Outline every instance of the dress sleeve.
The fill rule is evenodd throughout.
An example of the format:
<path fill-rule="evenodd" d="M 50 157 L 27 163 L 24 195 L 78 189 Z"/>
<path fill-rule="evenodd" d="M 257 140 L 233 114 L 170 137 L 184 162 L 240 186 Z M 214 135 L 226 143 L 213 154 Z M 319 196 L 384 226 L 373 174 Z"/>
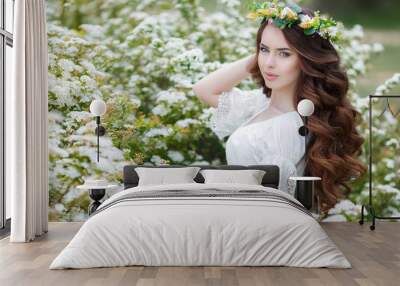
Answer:
<path fill-rule="evenodd" d="M 243 123 L 257 111 L 267 104 L 267 97 L 263 94 L 262 89 L 249 90 L 245 91 L 235 87 L 228 91 L 224 92 L 219 95 L 218 104 L 217 108 L 212 108 L 212 115 L 210 121 L 210 127 L 217 136 L 221 139 L 231 134 Z"/>
<path fill-rule="evenodd" d="M 261 152 L 259 152 L 258 157 L 257 164 L 267 164 L 278 165 L 280 173 L 279 185 L 279 189 L 292 195 L 294 195 L 295 187 L 295 182 L 288 178 L 292 176 L 300 176 L 303 174 L 298 174 L 298 170 L 297 165 L 298 167 L 303 159 L 304 161 L 305 147 L 305 138 L 298 133 L 299 127 L 303 125 L 301 118 L 298 114 L 294 114 L 276 122 L 276 125 L 272 127 L 267 137 L 263 133 L 263 138 L 260 138 L 259 142 L 262 142 L 262 148 L 260 148 Z"/>

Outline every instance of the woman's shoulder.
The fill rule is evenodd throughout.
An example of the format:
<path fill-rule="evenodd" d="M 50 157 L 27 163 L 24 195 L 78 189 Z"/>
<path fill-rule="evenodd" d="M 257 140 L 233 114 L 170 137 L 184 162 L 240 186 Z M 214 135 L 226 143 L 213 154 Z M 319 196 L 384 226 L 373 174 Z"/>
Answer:
<path fill-rule="evenodd" d="M 245 90 L 234 87 L 231 90 L 223 92 L 219 96 L 217 108 L 213 110 L 210 122 L 211 129 L 220 137 L 223 137 L 229 135 L 238 127 L 255 113 L 264 107 L 267 103 L 268 99 L 263 93 L 262 89 Z"/>

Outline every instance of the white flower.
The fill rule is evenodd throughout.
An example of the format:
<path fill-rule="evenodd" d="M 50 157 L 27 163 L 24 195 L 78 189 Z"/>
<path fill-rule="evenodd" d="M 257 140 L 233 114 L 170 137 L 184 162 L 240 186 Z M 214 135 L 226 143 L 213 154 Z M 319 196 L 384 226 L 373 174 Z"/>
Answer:
<path fill-rule="evenodd" d="M 130 101 L 135 105 L 139 107 L 141 104 L 141 103 L 140 99 L 136 98 L 132 98 L 134 97 L 130 98 Z"/>
<path fill-rule="evenodd" d="M 58 146 L 59 142 L 60 141 L 53 139 L 55 138 L 50 138 L 48 139 L 49 153 L 55 156 L 60 156 L 58 157 L 64 158 L 69 157 L 69 153 L 64 149 L 63 149 Z"/>
<path fill-rule="evenodd" d="M 281 12 L 280 18 L 282 19 L 286 18 L 291 19 L 297 19 L 297 13 L 296 13 L 288 7 L 285 7 Z"/>
<path fill-rule="evenodd" d="M 350 30 L 346 30 L 343 35 L 349 38 L 360 39 L 364 37 L 364 33 L 363 29 L 361 25 L 356 25 Z"/>
<path fill-rule="evenodd" d="M 193 84 L 190 78 L 180 74 L 176 74 L 171 77 L 171 80 L 175 82 L 175 87 L 181 87 L 190 88 L 194 85 Z"/>
<path fill-rule="evenodd" d="M 384 159 L 385 163 L 386 163 L 386 167 L 391 169 L 394 168 L 395 164 L 395 161 L 392 159 Z"/>
<path fill-rule="evenodd" d="M 61 212 L 65 210 L 65 208 L 63 204 L 58 203 L 54 205 L 54 207 L 57 212 Z"/>
<path fill-rule="evenodd" d="M 167 147 L 166 143 L 160 140 L 156 142 L 155 147 L 157 149 L 167 149 Z"/>
<path fill-rule="evenodd" d="M 238 9 L 239 5 L 240 7 L 241 1 L 237 0 L 221 0 L 221 2 L 229 8 L 232 9 Z"/>
<path fill-rule="evenodd" d="M 182 128 L 186 128 L 191 124 L 198 124 L 199 122 L 198 120 L 190 118 L 188 118 L 186 119 L 180 120 L 176 122 L 176 125 Z"/>
<path fill-rule="evenodd" d="M 67 59 L 60 59 L 58 63 L 61 68 L 65 71 L 67 72 L 71 72 L 75 69 L 76 65 L 71 61 Z"/>
<path fill-rule="evenodd" d="M 386 80 L 384 84 L 380 85 L 376 88 L 375 93 L 377 95 L 382 95 L 386 94 L 390 91 L 396 86 L 400 83 L 400 73 L 395 73 L 392 77 L 387 80 Z"/>
<path fill-rule="evenodd" d="M 71 46 L 69 47 L 65 50 L 65 53 L 68 55 L 73 55 L 78 52 L 78 48 L 74 46 Z"/>
<path fill-rule="evenodd" d="M 92 88 L 93 89 L 97 88 L 97 82 L 93 79 L 90 77 L 86 75 L 84 75 L 80 77 L 80 79 L 88 88 Z"/>
<path fill-rule="evenodd" d="M 152 113 L 156 115 L 164 116 L 164 115 L 168 114 L 169 111 L 162 105 L 160 104 L 156 106 L 152 109 Z"/>
<path fill-rule="evenodd" d="M 55 93 L 57 97 L 57 101 L 58 105 L 63 106 L 70 106 L 74 105 L 75 101 L 73 97 L 70 94 L 70 89 L 68 85 L 63 86 L 61 85 L 57 85 L 50 88 L 49 89 L 49 90 Z"/>
<path fill-rule="evenodd" d="M 89 72 L 89 73 L 94 74 L 98 73 L 97 72 L 97 70 L 94 65 L 90 62 L 86 60 L 84 60 L 80 62 L 81 65 L 86 68 Z"/>
<path fill-rule="evenodd" d="M 53 111 L 49 111 L 48 114 L 48 118 L 49 122 L 61 123 L 64 119 L 63 113 L 62 115 L 60 112 Z"/>
<path fill-rule="evenodd" d="M 81 24 L 80 27 L 83 30 L 89 35 L 89 37 L 97 38 L 101 39 L 104 35 L 106 32 L 104 27 L 99 25 L 83 24 Z"/>
<path fill-rule="evenodd" d="M 165 128 L 156 128 L 150 129 L 146 134 L 145 132 L 144 136 L 150 138 L 156 136 L 169 136 L 172 132 L 173 131 L 172 128 L 168 128 L 164 127 Z"/>
<path fill-rule="evenodd" d="M 70 117 L 79 121 L 88 119 L 93 117 L 93 115 L 88 111 L 73 111 L 68 114 Z"/>
<path fill-rule="evenodd" d="M 400 143 L 398 139 L 396 138 L 392 138 L 388 140 L 385 144 L 387 146 L 393 145 L 395 148 L 399 148 L 400 147 Z"/>
<path fill-rule="evenodd" d="M 198 61 L 202 62 L 204 59 L 204 54 L 202 50 L 198 48 L 195 48 L 184 52 L 183 54 L 179 55 L 178 54 L 178 58 L 184 59 L 192 61 Z"/>
<path fill-rule="evenodd" d="M 381 191 L 385 193 L 398 193 L 399 191 L 400 190 L 395 187 L 388 184 L 383 185 L 381 184 L 377 185 L 376 184 L 376 189 L 377 191 Z"/>
<path fill-rule="evenodd" d="M 382 52 L 384 50 L 384 46 L 380 43 L 374 43 L 372 46 L 372 50 L 376 53 Z"/>
<path fill-rule="evenodd" d="M 187 99 L 184 93 L 180 92 L 170 91 L 162 91 L 158 94 L 157 95 L 157 102 L 164 101 L 169 102 L 167 103 L 171 104 L 175 103 L 179 101 L 185 100 Z"/>
<path fill-rule="evenodd" d="M 396 174 L 394 173 L 391 173 L 387 174 L 384 178 L 384 180 L 390 182 L 394 179 L 396 178 Z"/>
<path fill-rule="evenodd" d="M 327 32 L 332 36 L 336 36 L 338 34 L 339 30 L 337 26 L 332 26 L 327 28 Z"/>
<path fill-rule="evenodd" d="M 356 215 L 359 213 L 360 209 L 360 207 L 355 205 L 353 202 L 347 199 L 343 199 L 345 200 L 340 200 L 333 208 L 329 210 L 328 214 L 342 214 L 344 213 L 348 215 Z"/>
<path fill-rule="evenodd" d="M 302 23 L 305 22 L 309 22 L 313 19 L 308 15 L 300 14 L 299 16 L 300 20 Z"/>
<path fill-rule="evenodd" d="M 81 196 L 83 192 L 84 194 L 85 192 L 85 190 L 81 189 L 77 189 L 75 186 L 74 188 L 70 188 L 66 195 L 65 194 L 63 198 L 66 203 L 67 203 Z"/>
<path fill-rule="evenodd" d="M 176 162 L 182 162 L 184 160 L 184 156 L 178 151 L 173 151 L 171 150 L 167 152 L 168 156 L 168 157 L 172 160 Z"/>
<path fill-rule="evenodd" d="M 74 179 L 72 178 L 77 178 L 81 176 L 80 172 L 74 167 L 72 166 L 65 167 L 61 165 L 57 165 L 56 167 L 56 171 L 57 173 L 62 175 Z"/>
<path fill-rule="evenodd" d="M 366 70 L 365 66 L 363 61 L 359 60 L 357 61 L 353 64 L 353 68 L 362 74 L 364 74 Z"/>
<path fill-rule="evenodd" d="M 156 155 L 153 155 L 150 160 L 151 162 L 157 164 L 155 165 L 160 165 L 163 161 L 163 160 L 160 156 Z"/>

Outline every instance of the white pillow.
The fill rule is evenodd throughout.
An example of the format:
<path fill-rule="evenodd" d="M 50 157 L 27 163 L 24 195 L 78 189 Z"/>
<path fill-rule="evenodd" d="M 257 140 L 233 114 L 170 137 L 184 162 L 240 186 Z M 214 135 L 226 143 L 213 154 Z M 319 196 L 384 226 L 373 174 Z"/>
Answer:
<path fill-rule="evenodd" d="M 231 183 L 244 184 L 261 185 L 263 178 L 267 171 L 259 170 L 225 170 L 207 169 L 205 170 L 201 170 L 200 173 L 205 179 L 205 184 L 210 183 Z"/>
<path fill-rule="evenodd" d="M 190 183 L 196 183 L 194 179 L 201 167 L 189 167 L 171 168 L 167 168 L 163 167 L 157 168 L 136 167 L 135 170 L 138 175 L 139 179 L 138 186 L 153 185 L 175 184 Z"/>

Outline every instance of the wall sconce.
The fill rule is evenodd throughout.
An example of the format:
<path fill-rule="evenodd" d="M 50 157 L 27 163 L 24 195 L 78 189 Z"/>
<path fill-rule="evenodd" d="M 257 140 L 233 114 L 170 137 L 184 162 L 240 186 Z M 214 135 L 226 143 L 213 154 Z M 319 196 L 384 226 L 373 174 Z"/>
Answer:
<path fill-rule="evenodd" d="M 288 179 L 296 181 L 295 198 L 299 200 L 304 206 L 318 217 L 319 217 L 320 213 L 319 206 L 319 199 L 318 195 L 315 190 L 314 185 L 316 181 L 320 181 L 322 177 L 317 177 L 309 176 L 308 177 L 304 170 L 304 174 L 300 177 L 291 177 Z M 304 125 L 299 128 L 298 131 L 300 135 L 305 137 L 305 153 L 304 157 L 306 161 L 307 155 L 307 151 L 309 130 L 307 125 L 308 117 L 314 113 L 314 105 L 312 101 L 307 99 L 303 99 L 298 103 L 297 110 L 300 115 L 304 118 Z"/>
<path fill-rule="evenodd" d="M 96 99 L 91 102 L 90 107 L 90 111 L 95 117 L 96 115 L 96 122 L 97 126 L 95 130 L 95 134 L 97 135 L 97 162 L 99 162 L 99 136 L 104 136 L 106 131 L 104 127 L 100 125 L 100 116 L 104 114 L 106 111 L 106 105 L 104 101 L 100 99 Z"/>
<path fill-rule="evenodd" d="M 307 135 L 309 134 L 309 130 L 307 126 L 308 117 L 312 115 L 314 112 L 314 105 L 312 101 L 308 99 L 303 99 L 298 103 L 297 110 L 299 114 L 303 117 L 304 117 L 304 125 L 299 128 L 299 133 L 300 135 L 305 137 L 305 154 L 307 154 L 308 137 Z"/>

